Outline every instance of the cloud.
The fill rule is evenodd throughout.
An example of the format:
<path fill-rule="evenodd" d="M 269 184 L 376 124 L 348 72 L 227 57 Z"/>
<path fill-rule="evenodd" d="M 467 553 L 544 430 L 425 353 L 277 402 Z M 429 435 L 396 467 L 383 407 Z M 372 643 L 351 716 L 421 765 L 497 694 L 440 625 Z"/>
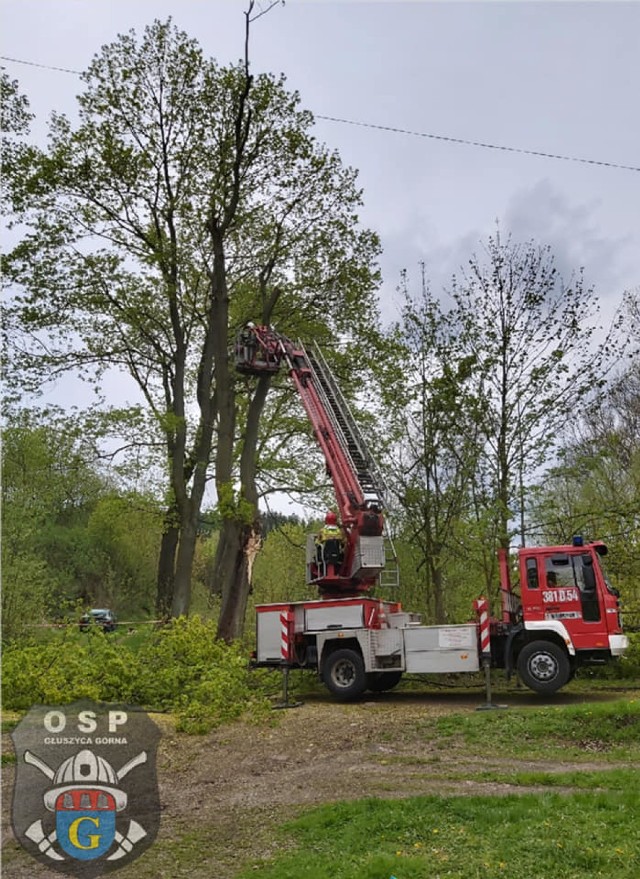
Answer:
<path fill-rule="evenodd" d="M 518 189 L 508 198 L 502 211 L 488 208 L 482 219 L 477 212 L 468 228 L 457 235 L 443 236 L 432 216 L 413 205 L 401 222 L 382 236 L 384 251 L 381 263 L 384 281 L 381 294 L 382 315 L 386 321 L 395 319 L 400 298 L 396 291 L 402 269 L 407 269 L 414 292 L 419 292 L 420 282 L 419 263 L 424 260 L 432 292 L 445 298 L 453 274 L 458 274 L 475 253 L 482 260 L 482 245 L 496 230 L 496 220 L 503 236 L 510 235 L 515 243 L 532 241 L 551 247 L 557 269 L 563 279 L 568 282 L 572 275 L 583 269 L 586 283 L 594 288 L 602 303 L 604 317 L 610 318 L 620 303 L 625 290 L 637 285 L 637 264 L 633 235 L 612 234 L 606 222 L 602 221 L 603 204 L 601 198 L 579 201 L 568 197 L 561 188 L 545 178 Z"/>
<path fill-rule="evenodd" d="M 594 286 L 597 293 L 604 299 L 615 299 L 617 304 L 628 281 L 627 251 L 631 244 L 630 237 L 603 235 L 599 223 L 599 216 L 602 206 L 600 198 L 581 203 L 572 201 L 548 180 L 544 179 L 513 194 L 504 213 L 503 230 L 511 233 L 515 241 L 532 240 L 551 247 L 559 273 L 566 279 L 583 267 L 586 282 Z"/>

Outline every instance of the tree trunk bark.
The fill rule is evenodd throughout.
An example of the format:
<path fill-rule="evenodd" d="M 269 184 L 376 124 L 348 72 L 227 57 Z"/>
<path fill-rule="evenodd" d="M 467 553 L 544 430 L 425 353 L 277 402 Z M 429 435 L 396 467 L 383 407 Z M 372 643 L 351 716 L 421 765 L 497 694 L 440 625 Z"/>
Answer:
<path fill-rule="evenodd" d="M 192 516 L 189 521 L 183 522 L 180 533 L 180 538 L 177 552 L 174 591 L 171 613 L 172 617 L 188 615 L 191 595 L 191 576 L 197 536 L 197 528 Z"/>
<path fill-rule="evenodd" d="M 172 606 L 172 616 L 187 615 L 190 607 L 192 570 L 198 532 L 198 520 L 206 484 L 206 478 L 211 446 L 213 427 L 213 416 L 208 405 L 201 405 L 201 417 L 198 432 L 198 437 L 194 449 L 194 464 L 192 470 L 191 495 L 182 505 L 180 523 L 180 536 L 176 556 L 174 591 Z"/>
<path fill-rule="evenodd" d="M 241 489 L 240 500 L 248 504 L 254 515 L 251 522 L 243 521 L 240 509 L 237 517 L 225 518 L 216 554 L 216 572 L 215 581 L 221 586 L 222 596 L 221 614 L 218 627 L 218 636 L 226 641 L 231 641 L 241 636 L 244 629 L 244 618 L 249 594 L 251 590 L 251 576 L 254 560 L 260 547 L 262 535 L 262 527 L 258 510 L 258 494 L 256 484 L 256 452 L 258 440 L 260 416 L 264 407 L 270 385 L 270 377 L 264 376 L 259 380 L 254 394 L 249 405 L 240 464 Z"/>
<path fill-rule="evenodd" d="M 161 619 L 170 614 L 173 601 L 175 574 L 175 561 L 179 535 L 179 531 L 175 523 L 175 512 L 174 508 L 169 508 L 165 515 L 165 526 L 162 536 L 159 557 L 157 579 L 156 612 Z"/>
<path fill-rule="evenodd" d="M 261 528 L 259 518 L 251 525 L 245 525 L 233 520 L 226 520 L 221 538 L 227 550 L 219 560 L 218 577 L 223 583 L 222 608 L 216 636 L 229 643 L 241 637 L 243 633 L 248 599 L 251 589 L 251 579 L 253 564 L 261 543 Z"/>
<path fill-rule="evenodd" d="M 446 615 L 444 603 L 443 582 L 442 569 L 435 566 L 432 570 L 432 577 L 434 600 L 434 613 L 436 625 L 441 625 L 446 623 Z"/>

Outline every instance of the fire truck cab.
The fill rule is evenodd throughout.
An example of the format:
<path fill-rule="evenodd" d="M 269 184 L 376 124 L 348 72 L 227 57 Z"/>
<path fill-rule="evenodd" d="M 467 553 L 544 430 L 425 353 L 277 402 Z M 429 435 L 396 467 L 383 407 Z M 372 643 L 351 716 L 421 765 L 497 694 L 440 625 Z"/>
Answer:
<path fill-rule="evenodd" d="M 619 596 L 606 578 L 601 562 L 608 549 L 603 542 L 585 544 L 581 537 L 575 537 L 571 545 L 523 548 L 519 550 L 520 604 L 517 608 L 507 598 L 512 592 L 508 578 L 502 573 L 503 612 L 501 625 L 496 621 L 492 633 L 492 649 L 503 656 L 503 666 L 509 670 L 515 660 L 519 674 L 527 686 L 542 692 L 553 692 L 565 684 L 581 665 L 601 664 L 623 654 L 629 643 L 623 632 Z"/>

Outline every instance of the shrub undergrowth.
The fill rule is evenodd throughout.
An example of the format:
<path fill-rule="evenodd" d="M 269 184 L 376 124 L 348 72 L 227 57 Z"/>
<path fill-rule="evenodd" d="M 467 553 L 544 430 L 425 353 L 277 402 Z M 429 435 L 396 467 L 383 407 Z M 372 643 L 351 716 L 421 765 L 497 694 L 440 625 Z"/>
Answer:
<path fill-rule="evenodd" d="M 5 648 L 2 672 L 4 709 L 23 711 L 35 704 L 66 704 L 84 698 L 100 702 L 117 702 L 140 705 L 150 710 L 170 711 L 177 715 L 177 729 L 193 733 L 203 733 L 224 722 L 249 712 L 252 719 L 264 717 L 270 708 L 259 677 L 249 673 L 246 656 L 240 645 L 228 645 L 215 639 L 215 625 L 196 616 L 176 620 L 150 634 L 139 646 L 131 647 L 125 640 L 106 635 L 97 628 L 82 636 L 70 631 L 60 638 L 43 643 L 13 644 Z"/>

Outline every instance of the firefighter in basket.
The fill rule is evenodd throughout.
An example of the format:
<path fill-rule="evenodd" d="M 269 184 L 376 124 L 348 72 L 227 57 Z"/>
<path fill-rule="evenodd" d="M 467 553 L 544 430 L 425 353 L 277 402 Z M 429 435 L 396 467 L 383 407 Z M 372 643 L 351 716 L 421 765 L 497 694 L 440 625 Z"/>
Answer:
<path fill-rule="evenodd" d="M 328 576 L 337 575 L 344 559 L 346 540 L 344 529 L 338 524 L 337 517 L 333 511 L 329 511 L 325 517 L 325 523 L 316 537 L 316 555 L 320 576 Z"/>

